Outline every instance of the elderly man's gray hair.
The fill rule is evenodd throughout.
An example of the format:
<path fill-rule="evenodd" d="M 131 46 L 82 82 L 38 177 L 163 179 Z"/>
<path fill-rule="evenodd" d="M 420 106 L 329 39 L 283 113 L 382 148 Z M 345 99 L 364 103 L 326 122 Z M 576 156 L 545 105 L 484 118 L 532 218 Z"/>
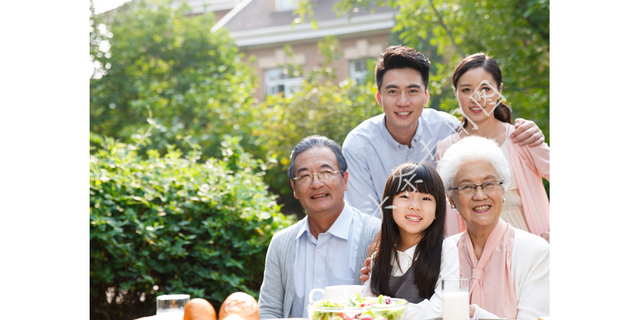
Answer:
<path fill-rule="evenodd" d="M 443 181 L 447 194 L 451 194 L 454 181 L 457 174 L 463 164 L 484 160 L 493 166 L 503 182 L 503 186 L 505 189 L 509 186 L 510 178 L 510 174 L 509 165 L 502 151 L 495 141 L 479 136 L 470 136 L 462 139 L 449 148 L 437 164 L 437 170 Z"/>
<path fill-rule="evenodd" d="M 300 141 L 294 148 L 291 154 L 290 161 L 290 166 L 288 170 L 288 175 L 291 180 L 295 177 L 294 166 L 295 159 L 298 154 L 310 148 L 315 147 L 327 147 L 331 149 L 336 156 L 338 162 L 339 168 L 342 172 L 342 177 L 347 170 L 347 164 L 342 152 L 341 147 L 334 141 L 324 136 L 313 135 L 305 138 Z"/>

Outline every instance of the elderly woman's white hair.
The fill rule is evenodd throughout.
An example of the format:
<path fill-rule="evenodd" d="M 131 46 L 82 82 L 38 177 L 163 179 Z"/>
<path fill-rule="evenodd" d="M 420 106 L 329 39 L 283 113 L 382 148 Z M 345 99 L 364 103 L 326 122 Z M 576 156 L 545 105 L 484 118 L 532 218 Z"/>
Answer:
<path fill-rule="evenodd" d="M 495 141 L 482 137 L 473 135 L 462 139 L 449 148 L 437 164 L 437 171 L 443 181 L 447 194 L 451 194 L 454 181 L 457 174 L 461 166 L 469 162 L 475 162 L 481 160 L 486 161 L 493 166 L 503 182 L 504 189 L 509 185 L 510 177 L 509 165 L 502 151 Z"/>

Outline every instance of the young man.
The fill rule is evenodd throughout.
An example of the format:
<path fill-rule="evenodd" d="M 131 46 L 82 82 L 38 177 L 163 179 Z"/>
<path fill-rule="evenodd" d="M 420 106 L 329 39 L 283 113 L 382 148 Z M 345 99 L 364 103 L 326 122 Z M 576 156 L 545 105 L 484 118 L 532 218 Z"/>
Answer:
<path fill-rule="evenodd" d="M 436 147 L 439 141 L 452 134 L 459 125 L 459 121 L 450 114 L 425 107 L 429 99 L 428 85 L 430 62 L 425 56 L 411 48 L 400 46 L 393 46 L 386 49 L 382 58 L 376 64 L 376 81 L 377 87 L 376 100 L 383 108 L 384 113 L 366 120 L 350 132 L 343 143 L 343 152 L 351 173 L 350 187 L 346 194 L 347 203 L 365 213 L 380 217 L 380 206 L 386 199 L 381 199 L 386 181 L 394 168 L 406 162 L 426 162 L 434 165 Z M 534 146 L 543 143 L 544 137 L 539 128 L 531 121 L 517 119 L 515 123 L 516 129 L 510 138 Z"/>
<path fill-rule="evenodd" d="M 368 246 L 379 231 L 381 223 L 379 219 L 362 213 L 344 202 L 344 193 L 348 188 L 348 178 L 347 165 L 339 145 L 326 137 L 311 136 L 302 140 L 293 150 L 288 174 L 294 191 L 294 195 L 305 209 L 307 216 L 296 224 L 277 233 L 272 239 L 267 252 L 264 276 L 259 298 L 260 318 L 267 319 L 295 317 L 308 318 L 306 306 L 309 300 L 308 294 L 312 289 L 335 285 L 347 285 L 360 284 L 359 275 L 367 254 Z"/>

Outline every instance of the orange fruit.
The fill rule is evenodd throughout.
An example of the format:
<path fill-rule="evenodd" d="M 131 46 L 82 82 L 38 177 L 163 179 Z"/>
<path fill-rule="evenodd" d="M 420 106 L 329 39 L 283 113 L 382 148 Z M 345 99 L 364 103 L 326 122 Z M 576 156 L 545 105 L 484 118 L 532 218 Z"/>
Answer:
<path fill-rule="evenodd" d="M 185 306 L 183 320 L 217 320 L 216 313 L 214 308 L 207 300 L 200 298 L 194 298 L 189 301 Z"/>
<path fill-rule="evenodd" d="M 242 292 L 235 292 L 226 298 L 220 308 L 219 319 L 222 320 L 226 319 L 233 320 L 240 318 L 246 320 L 259 320 L 259 310 L 257 301 L 249 294 Z"/>

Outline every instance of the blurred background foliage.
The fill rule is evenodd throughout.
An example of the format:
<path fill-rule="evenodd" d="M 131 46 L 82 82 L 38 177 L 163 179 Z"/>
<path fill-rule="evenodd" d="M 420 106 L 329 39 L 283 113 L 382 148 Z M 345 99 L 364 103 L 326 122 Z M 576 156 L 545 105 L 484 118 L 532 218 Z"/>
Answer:
<path fill-rule="evenodd" d="M 203 163 L 198 145 L 187 154 L 169 145 L 164 156 L 155 150 L 149 150 L 143 158 L 138 147 L 92 133 L 91 140 L 101 146 L 93 148 L 90 158 L 90 269 L 91 319 L 131 319 L 156 314 L 155 296 L 173 293 L 183 293 L 209 300 L 217 310 L 228 295 L 240 290 L 257 297 L 263 276 L 266 251 L 274 233 L 292 224 L 296 220 L 281 213 L 275 197 L 268 192 L 262 178 L 266 168 L 261 160 L 253 158 L 241 148 L 236 137 L 226 135 L 221 142 L 222 159 L 209 158 Z"/>
<path fill-rule="evenodd" d="M 90 82 L 91 178 L 91 319 L 123 319 L 153 314 L 155 296 L 164 293 L 185 293 L 208 299 L 217 308 L 225 296 L 241 289 L 257 298 L 267 247 L 273 233 L 305 215 L 297 200 L 293 198 L 286 171 L 291 150 L 303 138 L 314 133 L 327 136 L 341 144 L 349 131 L 363 121 L 383 111 L 375 102 L 374 61 L 369 61 L 369 75 L 364 84 L 336 80 L 330 63 L 340 55 L 336 38 L 328 37 L 317 43 L 326 60 L 309 73 L 296 66 L 284 66 L 288 72 L 305 79 L 292 97 L 270 96 L 260 103 L 252 97 L 257 81 L 253 70 L 241 61 L 242 55 L 224 28 L 212 35 L 213 13 L 190 15 L 187 5 L 171 10 L 168 0 L 132 0 L 119 9 L 91 17 L 90 54 L 96 70 Z M 517 117 L 535 121 L 549 140 L 549 0 L 461 1 L 419 0 L 376 1 L 372 0 L 342 0 L 334 9 L 344 15 L 358 7 L 390 6 L 399 10 L 389 45 L 408 45 L 427 55 L 433 63 L 428 87 L 431 95 L 430 107 L 454 113 L 458 106 L 451 89 L 450 77 L 457 63 L 467 55 L 482 51 L 496 58 L 503 72 L 504 94 Z M 313 1 L 302 0 L 296 14 L 313 21 Z"/>
<path fill-rule="evenodd" d="M 130 1 L 119 9 L 105 14 L 92 16 L 90 53 L 96 69 L 90 83 L 90 126 L 92 132 L 126 141 L 141 134 L 150 112 L 157 131 L 149 139 L 148 148 L 164 151 L 167 145 L 174 144 L 179 148 L 191 149 L 185 138 L 201 146 L 203 154 L 220 158 L 220 140 L 224 133 L 250 137 L 252 127 L 245 120 L 251 119 L 252 94 L 256 81 L 251 69 L 240 60 L 241 55 L 226 31 L 222 31 L 214 35 L 209 31 L 215 20 L 213 12 L 189 17 L 189 7 L 184 3 L 179 9 L 171 9 L 168 1 L 154 1 L 152 6 L 144 1 Z"/>

